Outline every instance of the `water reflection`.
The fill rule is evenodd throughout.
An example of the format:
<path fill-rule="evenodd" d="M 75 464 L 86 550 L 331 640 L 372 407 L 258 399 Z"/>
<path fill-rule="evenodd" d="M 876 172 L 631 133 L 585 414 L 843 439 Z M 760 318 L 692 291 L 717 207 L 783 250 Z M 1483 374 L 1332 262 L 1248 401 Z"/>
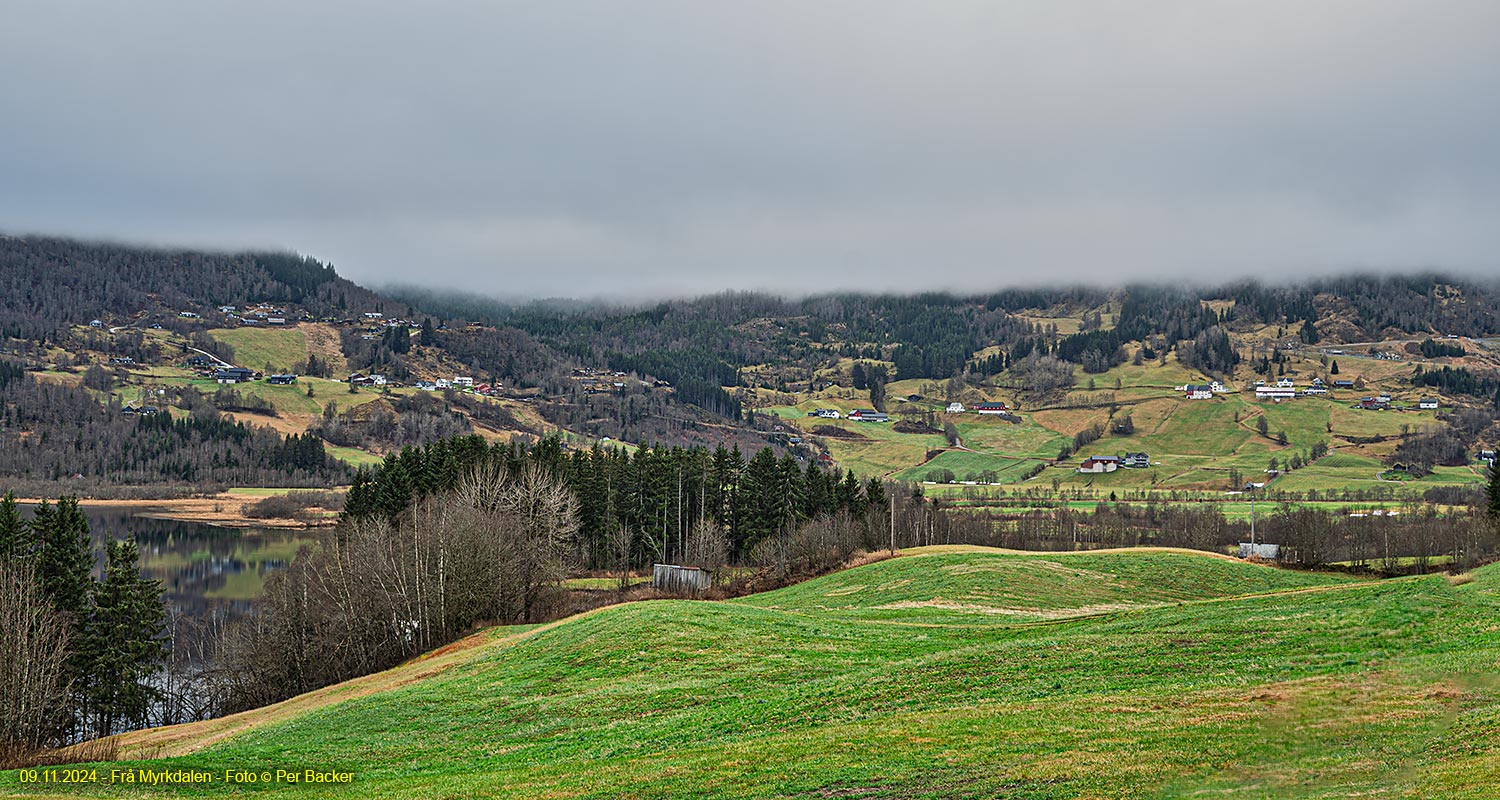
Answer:
<path fill-rule="evenodd" d="M 85 507 L 93 540 L 97 577 L 102 574 L 105 544 L 112 539 L 132 536 L 140 549 L 142 575 L 160 580 L 181 648 L 194 650 L 202 635 L 225 623 L 235 621 L 249 613 L 268 575 L 290 564 L 303 546 L 318 547 L 326 531 L 218 527 L 201 523 L 166 520 L 137 516 L 145 508 L 107 507 Z M 30 507 L 22 507 L 29 518 Z"/>

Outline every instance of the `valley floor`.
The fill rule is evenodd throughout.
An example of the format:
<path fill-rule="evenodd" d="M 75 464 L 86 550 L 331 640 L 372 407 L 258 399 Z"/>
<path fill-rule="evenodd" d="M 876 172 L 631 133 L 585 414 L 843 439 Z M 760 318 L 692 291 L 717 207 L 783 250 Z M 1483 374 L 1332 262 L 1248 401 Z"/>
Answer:
<path fill-rule="evenodd" d="M 215 782 L 158 789 L 121 784 L 21 785 L 15 772 L 0 775 L 0 796 L 190 797 L 294 790 L 304 797 L 525 797 L 1490 798 L 1500 781 L 1500 565 L 1456 579 L 1434 576 L 1373 582 L 1259 566 L 1205 554 L 1161 550 L 1044 554 L 966 547 L 923 549 L 772 592 L 728 602 L 656 601 L 609 607 L 537 628 L 490 630 L 400 667 L 236 717 L 123 736 L 125 757 L 151 761 L 97 766 L 102 778 L 120 766 L 205 770 Z M 224 784 L 225 770 L 351 771 L 352 784 Z"/>

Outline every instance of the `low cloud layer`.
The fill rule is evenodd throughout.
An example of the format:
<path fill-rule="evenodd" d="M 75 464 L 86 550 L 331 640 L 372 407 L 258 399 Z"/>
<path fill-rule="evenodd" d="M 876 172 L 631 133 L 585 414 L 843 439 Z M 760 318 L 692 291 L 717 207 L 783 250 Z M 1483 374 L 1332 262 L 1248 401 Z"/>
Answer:
<path fill-rule="evenodd" d="M 75 2 L 10 2 L 0 26 L 0 229 L 215 247 L 273 246 L 313 253 L 364 283 L 405 282 L 515 296 L 649 297 L 747 287 L 780 290 L 974 288 L 1052 281 L 1296 276 L 1349 269 L 1440 268 L 1483 275 L 1500 271 L 1500 2 L 1315 0 L 1286 7 L 1254 2 L 851 2 L 259 3 Z"/>

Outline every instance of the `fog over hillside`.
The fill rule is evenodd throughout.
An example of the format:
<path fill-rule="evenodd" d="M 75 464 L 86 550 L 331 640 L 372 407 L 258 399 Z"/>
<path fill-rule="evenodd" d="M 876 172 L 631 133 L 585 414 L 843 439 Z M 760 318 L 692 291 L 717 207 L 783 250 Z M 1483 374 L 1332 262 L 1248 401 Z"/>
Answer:
<path fill-rule="evenodd" d="M 1280 278 L 1358 269 L 1493 272 L 1500 239 L 1500 162 L 1492 145 L 1500 130 L 1500 5 L 1483 0 L 1394 3 L 1318 0 L 1289 9 L 1238 3 L 801 3 L 709 4 L 676 2 L 532 4 L 366 4 L 269 2 L 237 7 L 144 2 L 10 3 L 0 37 L 0 100 L 12 111 L 0 133 L 0 228 L 213 248 L 294 248 L 333 263 L 364 285 L 403 282 L 519 297 L 647 298 L 742 288 L 781 291 L 971 289 L 1076 280 Z"/>

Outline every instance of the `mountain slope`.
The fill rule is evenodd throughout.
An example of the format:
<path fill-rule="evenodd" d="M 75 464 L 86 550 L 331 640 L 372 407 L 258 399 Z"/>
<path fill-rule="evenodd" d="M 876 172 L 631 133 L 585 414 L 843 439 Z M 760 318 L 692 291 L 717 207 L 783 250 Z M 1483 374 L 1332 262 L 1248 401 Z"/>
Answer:
<path fill-rule="evenodd" d="M 251 303 L 293 303 L 316 314 L 381 306 L 393 315 L 406 313 L 406 306 L 385 299 L 337 275 L 332 266 L 291 253 L 265 252 L 228 253 L 135 247 L 47 237 L 0 236 L 0 334 L 16 338 L 50 336 L 72 324 L 84 324 L 97 317 L 117 325 L 152 313 L 168 324 L 184 311 L 205 315 L 221 305 L 244 306 Z"/>
<path fill-rule="evenodd" d="M 351 770 L 353 785 L 317 787 L 315 796 L 717 797 L 802 796 L 925 797 L 1179 797 L 1206 790 L 1226 797 L 1482 797 L 1500 776 L 1489 742 L 1500 732 L 1494 684 L 1475 677 L 1493 672 L 1500 641 L 1494 625 L 1493 566 L 1471 585 L 1452 587 L 1440 577 L 1355 584 L 1184 554 L 1034 556 L 974 552 L 900 558 L 741 603 L 654 602 L 612 607 L 505 640 L 483 642 L 429 661 L 447 668 L 424 675 L 422 661 L 379 678 L 383 691 L 365 695 L 357 683 L 327 690 L 324 703 L 256 712 L 266 724 L 220 739 L 216 723 L 129 735 L 134 746 L 168 745 L 170 753 L 205 748 L 152 766 L 263 769 L 283 767 Z M 1141 596 L 1133 581 L 1166 568 L 1180 572 L 1184 588 L 1199 574 L 1211 590 L 1144 608 L 1035 624 L 966 624 L 916 607 L 908 618 L 869 620 L 824 613 L 824 597 L 852 585 L 901 584 L 902 593 L 943 593 L 922 575 L 969 567 L 970 590 L 1005 592 L 1015 572 L 989 568 L 1001 564 L 1063 580 L 1027 589 L 1037 606 L 1060 602 L 1077 587 L 1057 564 L 1092 571 L 1089 581 L 1115 584 L 1125 600 Z M 190 797 L 234 791 L 215 784 L 177 790 Z M 85 785 L 78 794 L 126 794 L 126 789 Z M 1266 586 L 1302 588 L 1265 594 Z M 1449 744 L 1454 729 L 1469 737 Z"/>

